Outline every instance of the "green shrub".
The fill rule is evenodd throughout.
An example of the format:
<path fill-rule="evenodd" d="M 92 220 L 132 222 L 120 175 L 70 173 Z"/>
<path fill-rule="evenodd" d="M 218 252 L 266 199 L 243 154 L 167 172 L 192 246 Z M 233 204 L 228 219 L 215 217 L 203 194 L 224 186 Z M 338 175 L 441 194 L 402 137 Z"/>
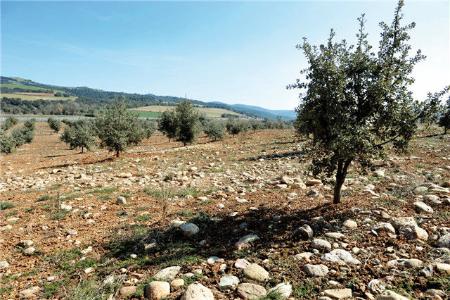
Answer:
<path fill-rule="evenodd" d="M 6 118 L 3 124 L 2 125 L 2 129 L 6 131 L 18 123 L 18 119 L 14 117 L 10 116 L 11 117 Z"/>
<path fill-rule="evenodd" d="M 225 127 L 223 123 L 218 121 L 210 121 L 205 124 L 204 129 L 205 134 L 212 140 L 216 141 L 219 140 L 223 139 L 225 132 Z"/>
<path fill-rule="evenodd" d="M 48 121 L 47 121 L 50 128 L 57 133 L 58 132 L 60 131 L 61 127 L 61 121 L 53 118 L 48 118 Z"/>

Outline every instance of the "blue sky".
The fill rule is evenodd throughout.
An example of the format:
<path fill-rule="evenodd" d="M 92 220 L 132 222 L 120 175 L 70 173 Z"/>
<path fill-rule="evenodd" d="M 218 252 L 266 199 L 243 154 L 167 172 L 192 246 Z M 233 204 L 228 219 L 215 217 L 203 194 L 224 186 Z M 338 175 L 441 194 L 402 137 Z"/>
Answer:
<path fill-rule="evenodd" d="M 366 13 L 369 38 L 375 47 L 378 43 L 380 20 L 390 22 L 396 3 L 391 1 L 318 1 L 276 2 L 117 2 L 113 1 L 91 2 L 33 2 L 1 1 L 1 75 L 6 76 L 19 76 L 39 82 L 68 86 L 86 86 L 108 90 L 180 96 L 209 101 L 252 104 L 275 109 L 293 109 L 298 103 L 298 91 L 285 89 L 299 76 L 299 70 L 306 66 L 302 53 L 294 47 L 304 36 L 314 43 L 324 42 L 331 27 L 336 30 L 338 38 L 353 40 L 357 27 L 356 19 L 362 12 Z M 449 1 L 406 1 L 405 21 L 415 21 L 417 25 L 411 40 L 414 49 L 420 48 L 428 58 L 416 67 L 416 82 L 413 89 L 417 98 L 423 98 L 428 91 L 435 91 L 450 83 Z"/>

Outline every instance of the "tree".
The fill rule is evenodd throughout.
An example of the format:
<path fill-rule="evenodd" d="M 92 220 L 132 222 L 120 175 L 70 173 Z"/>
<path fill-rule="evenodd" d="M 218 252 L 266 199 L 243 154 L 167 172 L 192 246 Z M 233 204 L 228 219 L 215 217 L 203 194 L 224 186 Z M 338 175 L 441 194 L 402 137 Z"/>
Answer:
<path fill-rule="evenodd" d="M 160 131 L 169 138 L 169 141 L 177 136 L 178 127 L 178 123 L 175 111 L 171 110 L 167 110 L 162 113 L 158 123 L 158 130 Z"/>
<path fill-rule="evenodd" d="M 183 101 L 177 105 L 175 110 L 176 118 L 176 122 L 178 126 L 177 135 L 177 140 L 183 143 L 184 146 L 194 141 L 198 133 L 199 129 L 199 114 L 193 106 L 191 102 L 187 101 Z"/>
<path fill-rule="evenodd" d="M 2 125 L 2 129 L 5 131 L 9 129 L 18 123 L 18 119 L 14 117 L 10 116 L 11 117 L 6 118 L 3 124 Z"/>
<path fill-rule="evenodd" d="M 125 103 L 122 101 L 118 101 L 109 106 L 98 115 L 95 120 L 95 125 L 97 130 L 97 134 L 100 140 L 100 146 L 107 148 L 110 151 L 114 151 L 116 156 L 119 157 L 121 152 L 125 150 L 129 145 L 138 143 L 142 140 L 144 136 L 142 132 L 137 114 L 127 110 Z"/>
<path fill-rule="evenodd" d="M 419 50 L 410 57 L 410 47 L 407 43 L 410 37 L 408 31 L 414 28 L 416 24 L 401 25 L 403 1 L 399 1 L 391 24 L 379 23 L 382 29 L 378 52 L 374 53 L 367 39 L 364 15 L 359 18 L 359 28 L 356 45 L 349 46 L 345 41 L 334 42 L 335 33 L 332 29 L 326 45 L 313 46 L 306 39 L 297 47 L 304 51 L 309 67 L 301 72 L 307 78 L 303 81 L 298 79 L 296 83 L 288 87 L 298 88 L 305 92 L 300 95 L 301 102 L 297 110 L 297 119 L 295 125 L 298 133 L 312 137 L 308 145 L 309 153 L 313 156 L 311 168 L 315 176 L 325 172 L 329 177 L 335 172 L 334 203 L 339 203 L 341 199 L 341 188 L 344 182 L 349 168 L 352 162 L 358 163 L 362 168 L 367 167 L 372 159 L 383 156 L 385 146 L 390 144 L 398 151 L 405 151 L 417 127 L 417 120 L 423 116 L 424 110 L 412 97 L 410 86 L 414 81 L 411 74 L 415 64 L 425 58 Z"/>
<path fill-rule="evenodd" d="M 154 133 L 156 129 L 156 125 L 155 122 L 149 119 L 145 119 L 140 121 L 142 130 L 143 130 L 144 137 L 148 139 L 149 138 L 150 138 L 153 133 Z"/>
<path fill-rule="evenodd" d="M 444 134 L 446 134 L 448 129 L 450 129 L 450 97 L 449 97 L 446 103 L 446 107 L 445 105 L 444 108 L 438 124 L 442 127 L 444 128 Z"/>
<path fill-rule="evenodd" d="M 0 152 L 3 153 L 8 154 L 13 152 L 16 146 L 15 141 L 13 140 L 11 136 L 7 135 L 2 129 L 0 132 Z"/>
<path fill-rule="evenodd" d="M 208 137 L 209 138 L 214 141 L 221 140 L 223 139 L 225 132 L 225 127 L 223 123 L 218 121 L 208 121 L 204 126 L 204 131 L 205 133 Z"/>
<path fill-rule="evenodd" d="M 229 134 L 236 135 L 242 132 L 246 132 L 249 128 L 249 126 L 248 122 L 234 118 L 230 118 L 229 120 L 228 118 L 226 125 L 226 129 Z"/>
<path fill-rule="evenodd" d="M 60 138 L 60 140 L 68 144 L 71 149 L 81 148 L 81 153 L 83 153 L 85 149 L 90 150 L 95 143 L 96 139 L 95 138 L 95 133 L 92 122 L 87 120 L 79 120 L 74 122 L 73 122 L 65 128 L 63 133 Z"/>
<path fill-rule="evenodd" d="M 48 118 L 47 122 L 48 122 L 50 128 L 56 132 L 57 134 L 60 131 L 61 127 L 61 121 L 58 120 L 53 118 Z"/>

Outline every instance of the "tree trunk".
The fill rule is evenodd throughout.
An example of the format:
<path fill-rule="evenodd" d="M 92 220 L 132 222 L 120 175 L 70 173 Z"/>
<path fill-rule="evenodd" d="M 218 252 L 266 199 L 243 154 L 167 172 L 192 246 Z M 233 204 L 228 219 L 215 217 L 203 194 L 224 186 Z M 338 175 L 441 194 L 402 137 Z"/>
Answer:
<path fill-rule="evenodd" d="M 116 150 L 116 157 L 119 157 L 120 155 L 120 150 Z"/>
<path fill-rule="evenodd" d="M 81 153 L 84 153 L 84 147 L 82 145 L 81 149 Z"/>
<path fill-rule="evenodd" d="M 343 184 L 344 184 L 347 173 L 348 168 L 352 160 L 353 159 L 349 159 L 345 161 L 343 160 L 339 160 L 338 162 L 338 166 L 336 176 L 336 181 L 334 189 L 334 194 L 333 203 L 335 204 L 339 204 L 341 200 L 341 189 Z"/>

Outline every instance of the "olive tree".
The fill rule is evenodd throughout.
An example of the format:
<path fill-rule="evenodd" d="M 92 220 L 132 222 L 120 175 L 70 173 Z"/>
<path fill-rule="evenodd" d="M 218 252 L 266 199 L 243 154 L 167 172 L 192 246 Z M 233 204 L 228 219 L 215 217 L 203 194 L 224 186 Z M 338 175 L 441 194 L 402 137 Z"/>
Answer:
<path fill-rule="evenodd" d="M 199 119 L 199 115 L 197 111 L 194 107 L 191 102 L 187 101 L 183 101 L 177 105 L 175 111 L 178 128 L 177 133 L 177 140 L 183 143 L 185 147 L 188 143 L 192 143 L 195 140 L 197 135 L 198 135 L 200 122 Z"/>
<path fill-rule="evenodd" d="M 440 116 L 438 124 L 442 127 L 444 128 L 444 134 L 446 134 L 448 129 L 450 129 L 450 96 L 447 100 L 446 104 L 443 109 L 442 115 Z"/>
<path fill-rule="evenodd" d="M 225 126 L 223 122 L 215 121 L 211 121 L 211 120 L 205 123 L 203 131 L 208 137 L 209 138 L 214 141 L 221 140 L 223 139 L 225 132 Z"/>
<path fill-rule="evenodd" d="M 416 63 L 426 58 L 419 51 L 411 55 L 411 46 L 407 43 L 410 38 L 409 31 L 415 27 L 414 23 L 405 25 L 401 23 L 403 17 L 402 13 L 403 1 L 399 1 L 391 24 L 381 23 L 381 37 L 376 54 L 366 38 L 364 14 L 359 19 L 359 29 L 355 46 L 343 41 L 334 41 L 335 34 L 332 29 L 327 43 L 319 46 L 313 46 L 305 39 L 297 47 L 304 51 L 309 67 L 302 71 L 305 79 L 297 79 L 296 83 L 288 87 L 301 89 L 300 104 L 297 109 L 297 119 L 295 125 L 298 133 L 311 137 L 307 150 L 313 156 L 311 168 L 315 176 L 324 173 L 330 176 L 335 173 L 334 203 L 339 203 L 341 199 L 341 189 L 351 163 L 356 163 L 363 168 L 369 166 L 372 159 L 382 157 L 386 146 L 391 145 L 398 151 L 406 150 L 417 127 L 417 120 L 423 116 L 423 108 L 413 98 L 409 86 L 415 81 L 411 74 Z"/>
<path fill-rule="evenodd" d="M 94 145 L 96 141 L 95 136 L 95 131 L 92 122 L 87 120 L 79 120 L 69 124 L 64 130 L 64 131 L 60 138 L 61 140 L 69 145 L 70 149 L 80 148 L 82 154 L 84 151 L 84 149 L 89 150 L 91 149 L 92 145 Z"/>
<path fill-rule="evenodd" d="M 177 136 L 178 126 L 177 118 L 175 112 L 172 110 L 167 110 L 162 113 L 158 123 L 158 130 L 160 131 L 169 138 L 169 141 Z"/>
<path fill-rule="evenodd" d="M 139 143 L 144 138 L 144 134 L 139 122 L 138 115 L 131 111 L 129 111 L 123 101 L 117 101 L 105 109 L 95 118 L 95 125 L 100 142 L 100 146 L 106 148 L 110 151 L 115 152 L 116 157 L 119 157 L 121 152 L 125 150 L 130 145 Z"/>
<path fill-rule="evenodd" d="M 47 121 L 49 126 L 54 132 L 58 133 L 60 131 L 61 127 L 61 121 L 50 117 Z"/>

